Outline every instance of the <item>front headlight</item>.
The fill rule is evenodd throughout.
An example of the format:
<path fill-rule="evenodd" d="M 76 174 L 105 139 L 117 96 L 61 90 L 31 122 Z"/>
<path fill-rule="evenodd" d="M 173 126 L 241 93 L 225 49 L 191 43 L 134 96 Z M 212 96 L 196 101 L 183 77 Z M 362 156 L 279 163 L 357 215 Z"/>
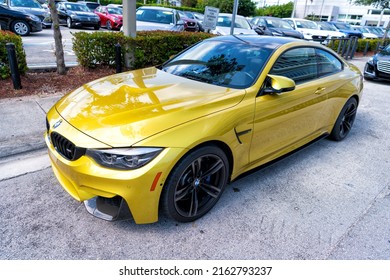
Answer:
<path fill-rule="evenodd" d="M 27 16 L 27 19 L 34 21 L 36 21 L 40 22 L 41 21 L 40 18 L 34 15 L 31 15 L 31 14 Z"/>
<path fill-rule="evenodd" d="M 92 158 L 99 164 L 105 167 L 117 169 L 128 170 L 136 169 L 141 167 L 145 165 L 155 158 L 164 148 L 144 147 L 138 147 L 136 148 L 125 148 L 103 149 L 99 150 L 95 149 L 87 149 L 86 155 Z"/>

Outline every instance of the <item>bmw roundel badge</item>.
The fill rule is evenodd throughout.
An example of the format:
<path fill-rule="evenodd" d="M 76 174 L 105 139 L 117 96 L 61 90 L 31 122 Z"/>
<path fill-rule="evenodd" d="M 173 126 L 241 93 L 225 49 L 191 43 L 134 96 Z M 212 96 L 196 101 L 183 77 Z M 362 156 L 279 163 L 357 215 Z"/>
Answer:
<path fill-rule="evenodd" d="M 60 126 L 60 125 L 62 122 L 62 120 L 57 121 L 53 126 L 53 129 L 55 129 Z"/>

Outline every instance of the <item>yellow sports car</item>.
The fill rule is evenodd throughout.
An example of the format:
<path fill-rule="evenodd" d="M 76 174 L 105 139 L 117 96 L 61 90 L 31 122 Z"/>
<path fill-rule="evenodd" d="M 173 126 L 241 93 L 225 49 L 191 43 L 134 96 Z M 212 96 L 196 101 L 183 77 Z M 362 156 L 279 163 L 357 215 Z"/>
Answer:
<path fill-rule="evenodd" d="M 206 214 L 216 203 L 221 196 L 226 185 L 243 173 L 272 161 L 324 136 L 337 140 L 344 139 L 352 127 L 362 92 L 362 76 L 357 68 L 349 64 L 329 49 L 318 44 L 296 39 L 248 35 L 214 37 L 198 43 L 158 67 L 147 68 L 109 76 L 84 85 L 62 98 L 47 114 L 47 131 L 45 137 L 53 170 L 60 183 L 72 197 L 83 202 L 90 213 L 105 220 L 114 220 L 129 211 L 136 223 L 150 223 L 158 221 L 159 212 L 181 222 L 190 222 Z"/>

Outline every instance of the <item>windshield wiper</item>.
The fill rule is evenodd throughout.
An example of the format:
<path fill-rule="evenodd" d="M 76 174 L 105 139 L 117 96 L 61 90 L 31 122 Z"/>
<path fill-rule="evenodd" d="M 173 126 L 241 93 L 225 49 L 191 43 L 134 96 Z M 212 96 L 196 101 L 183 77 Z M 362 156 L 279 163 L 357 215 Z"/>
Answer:
<path fill-rule="evenodd" d="M 194 75 L 188 72 L 184 73 L 183 73 L 178 76 L 181 76 L 192 80 L 199 81 L 209 83 L 213 83 L 213 80 L 202 76 Z"/>
<path fill-rule="evenodd" d="M 184 59 L 182 60 L 178 60 L 172 61 L 162 65 L 162 67 L 167 67 L 177 65 L 185 65 L 189 64 L 198 65 L 206 65 L 206 62 L 199 60 Z"/>

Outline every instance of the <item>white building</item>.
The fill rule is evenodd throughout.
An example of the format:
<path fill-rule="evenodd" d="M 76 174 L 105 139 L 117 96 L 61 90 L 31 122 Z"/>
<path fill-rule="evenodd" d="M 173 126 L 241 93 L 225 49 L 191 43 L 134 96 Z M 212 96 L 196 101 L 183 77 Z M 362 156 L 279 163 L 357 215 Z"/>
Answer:
<path fill-rule="evenodd" d="M 381 10 L 378 9 L 371 6 L 360 6 L 353 3 L 353 1 L 345 0 L 296 0 L 296 17 L 305 17 L 316 16 L 325 21 L 342 21 L 359 25 L 369 25 L 378 26 L 378 22 L 380 26 L 386 26 L 390 18 L 390 10 L 385 10 L 383 15 L 381 18 Z"/>
<path fill-rule="evenodd" d="M 324 21 L 343 21 L 352 24 L 377 26 L 377 25 L 386 27 L 390 19 L 390 10 L 387 8 L 381 16 L 381 10 L 373 7 L 374 6 L 360 6 L 353 3 L 353 0 L 295 0 L 295 13 L 294 17 L 302 18 L 314 16 Z M 261 7 L 288 3 L 288 0 L 251 0 L 257 4 L 257 7 Z"/>

